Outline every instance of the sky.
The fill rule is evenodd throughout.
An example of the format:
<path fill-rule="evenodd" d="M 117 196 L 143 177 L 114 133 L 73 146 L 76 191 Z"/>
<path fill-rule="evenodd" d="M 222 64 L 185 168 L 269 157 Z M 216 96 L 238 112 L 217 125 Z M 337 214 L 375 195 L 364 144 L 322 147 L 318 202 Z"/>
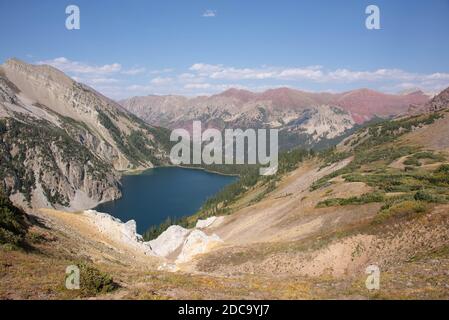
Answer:
<path fill-rule="evenodd" d="M 63 71 L 76 80 L 87 84 L 113 99 L 120 99 L 132 96 L 154 94 L 208 95 L 220 92 L 232 87 L 258 91 L 280 87 L 289 87 L 309 91 L 339 92 L 365 87 L 386 92 L 401 92 L 419 88 L 427 92 L 435 93 L 449 86 L 449 0 L 370 0 L 269 0 L 107 0 L 39 0 L 0 0 L 0 62 L 15 57 L 34 64 L 49 64 Z M 80 30 L 66 29 L 66 8 L 70 5 L 77 5 L 80 10 Z M 375 5 L 379 8 L 380 30 L 367 29 L 365 23 L 368 16 L 365 12 L 367 5 Z"/>

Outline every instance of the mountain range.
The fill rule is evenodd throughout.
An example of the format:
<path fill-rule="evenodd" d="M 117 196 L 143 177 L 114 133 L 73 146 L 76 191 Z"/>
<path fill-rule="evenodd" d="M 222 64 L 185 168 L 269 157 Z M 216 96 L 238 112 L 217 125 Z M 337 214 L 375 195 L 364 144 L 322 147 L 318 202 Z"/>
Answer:
<path fill-rule="evenodd" d="M 85 85 L 75 81 L 60 71 L 48 65 L 33 65 L 11 58 L 0 66 L 0 146 L 1 150 L 0 183 L 1 190 L 22 207 L 53 207 L 73 210 L 90 208 L 100 203 L 120 197 L 120 172 L 144 169 L 169 163 L 169 129 L 180 127 L 190 129 L 194 120 L 201 120 L 204 128 L 280 128 L 280 148 L 325 146 L 335 144 L 365 122 L 378 118 L 386 118 L 406 113 L 410 107 L 423 108 L 430 98 L 419 91 L 401 95 L 386 94 L 366 89 L 356 90 L 344 93 L 314 93 L 284 88 L 267 90 L 261 93 L 232 89 L 209 97 L 157 96 L 135 97 L 117 103 Z"/>
<path fill-rule="evenodd" d="M 404 94 L 387 94 L 367 89 L 362 89 L 341 93 L 315 93 L 286 88 L 279 88 L 257 93 L 245 90 L 231 89 L 216 95 L 195 97 L 191 98 L 180 96 L 158 96 L 154 95 L 130 98 L 119 102 L 123 107 L 151 124 L 172 128 L 184 128 L 189 129 L 193 120 L 201 120 L 205 127 L 214 127 L 219 129 L 230 128 L 280 128 L 280 142 L 281 148 L 286 149 L 293 147 L 312 147 L 329 140 L 334 140 L 347 134 L 355 127 L 377 118 L 390 118 L 407 112 L 411 106 L 422 106 L 429 100 L 429 96 L 420 91 Z"/>

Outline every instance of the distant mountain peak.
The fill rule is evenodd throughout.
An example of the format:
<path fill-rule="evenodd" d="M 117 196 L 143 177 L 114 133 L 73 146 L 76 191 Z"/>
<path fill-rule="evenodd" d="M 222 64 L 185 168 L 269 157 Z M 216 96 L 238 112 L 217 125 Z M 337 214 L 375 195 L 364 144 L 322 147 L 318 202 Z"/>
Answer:
<path fill-rule="evenodd" d="M 49 65 L 44 64 L 40 65 L 35 65 L 29 64 L 23 61 L 16 58 L 11 58 L 6 61 L 3 65 L 3 69 L 9 70 L 11 72 L 25 74 L 31 77 L 36 77 L 45 78 L 60 84 L 68 85 L 72 85 L 75 81 L 68 76 L 63 72 Z"/>
<path fill-rule="evenodd" d="M 235 88 L 231 88 L 215 96 L 227 97 L 230 98 L 235 98 L 242 101 L 248 101 L 253 98 L 256 94 L 248 90 Z"/>

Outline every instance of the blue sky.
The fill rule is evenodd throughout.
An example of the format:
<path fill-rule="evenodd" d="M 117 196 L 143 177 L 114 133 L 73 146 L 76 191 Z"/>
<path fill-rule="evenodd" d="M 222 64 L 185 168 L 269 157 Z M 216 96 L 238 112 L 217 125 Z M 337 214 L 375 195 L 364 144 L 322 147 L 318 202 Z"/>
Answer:
<path fill-rule="evenodd" d="M 16 57 L 32 63 L 47 63 L 59 68 L 76 79 L 86 83 L 112 98 L 151 94 L 179 94 L 192 95 L 217 93 L 231 87 L 236 87 L 259 91 L 274 87 L 286 86 L 311 91 L 341 91 L 364 87 L 393 92 L 419 87 L 432 93 L 449 86 L 449 0 L 410 1 L 396 0 L 317 0 L 313 1 L 285 0 L 172 0 L 156 1 L 148 0 L 110 1 L 58 0 L 0 0 L 0 61 Z M 365 7 L 375 3 L 380 9 L 381 30 L 368 30 L 365 26 Z M 81 30 L 67 30 L 65 8 L 71 4 L 79 5 L 81 13 Z"/>

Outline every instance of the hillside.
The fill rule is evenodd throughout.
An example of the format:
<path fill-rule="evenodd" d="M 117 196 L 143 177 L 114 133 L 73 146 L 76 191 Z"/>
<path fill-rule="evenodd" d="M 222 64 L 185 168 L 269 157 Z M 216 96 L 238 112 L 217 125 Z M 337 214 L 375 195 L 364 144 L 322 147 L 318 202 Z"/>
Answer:
<path fill-rule="evenodd" d="M 73 261 L 86 260 L 93 266 L 110 275 L 120 286 L 110 293 L 90 293 L 98 298 L 129 298 L 152 299 L 206 298 L 301 299 L 307 298 L 346 299 L 447 299 L 449 292 L 447 284 L 449 261 L 449 146 L 446 142 L 431 144 L 435 135 L 449 135 L 448 109 L 444 108 L 438 111 L 371 125 L 353 134 L 335 148 L 320 154 L 292 151 L 282 156 L 278 176 L 263 177 L 227 201 L 207 204 L 193 219 L 201 219 L 193 229 L 172 228 L 163 235 L 164 243 L 151 242 L 151 252 L 147 244 L 134 245 L 132 225 L 115 222 L 104 223 L 110 219 L 88 211 L 76 214 L 45 210 L 37 215 L 47 230 L 35 225 L 29 232 L 41 234 L 42 241 L 34 244 L 40 250 L 30 253 L 2 251 L 1 262 L 4 267 L 0 279 L 5 284 L 0 292 L 1 297 L 35 297 L 58 298 L 79 294 L 61 288 L 65 266 Z M 365 268 L 370 265 L 377 265 L 381 272 L 380 290 L 367 291 Z M 33 261 L 40 261 L 41 268 L 31 268 Z M 17 281 L 24 273 L 28 275 L 25 280 Z M 45 260 L 39 252 L 47 253 Z"/>
<path fill-rule="evenodd" d="M 12 199 L 14 203 L 25 208 L 55 207 L 76 210 L 92 207 L 101 202 L 115 199 L 120 196 L 119 171 L 148 168 L 160 163 L 167 163 L 168 130 L 151 126 L 129 113 L 116 103 L 84 85 L 76 82 L 58 70 L 46 65 L 33 66 L 12 58 L 0 67 L 0 147 L 2 160 L 0 166 L 0 189 Z"/>

